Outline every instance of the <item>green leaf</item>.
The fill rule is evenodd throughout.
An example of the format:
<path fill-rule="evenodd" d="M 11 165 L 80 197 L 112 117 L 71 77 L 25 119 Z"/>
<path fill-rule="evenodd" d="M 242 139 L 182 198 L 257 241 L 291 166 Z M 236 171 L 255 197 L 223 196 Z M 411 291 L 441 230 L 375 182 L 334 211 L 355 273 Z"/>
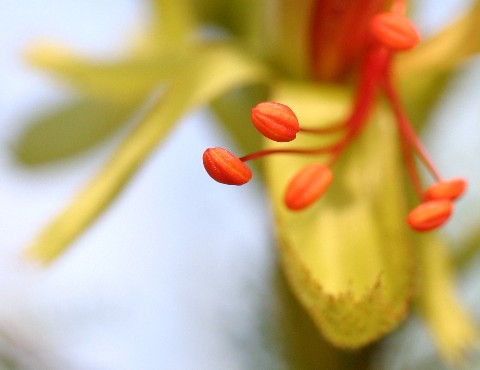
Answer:
<path fill-rule="evenodd" d="M 419 270 L 420 288 L 418 299 L 419 308 L 431 331 L 441 354 L 446 360 L 452 363 L 458 363 L 464 361 L 468 350 L 473 348 L 478 341 L 478 332 L 473 318 L 465 312 L 454 293 L 453 277 L 446 245 L 436 234 L 430 233 L 419 237 L 418 252 L 421 269 Z"/>
<path fill-rule="evenodd" d="M 167 81 L 171 80 L 184 66 L 193 51 L 183 50 L 176 53 L 171 51 L 158 55 L 131 56 L 124 60 L 116 62 L 97 62 L 89 61 L 75 55 L 70 51 L 61 46 L 45 43 L 38 43 L 30 48 L 26 55 L 29 62 L 35 66 L 51 73 L 85 94 L 102 99 L 125 101 L 136 100 L 144 96 Z"/>
<path fill-rule="evenodd" d="M 192 109 L 208 102 L 237 86 L 262 81 L 268 72 L 260 65 L 229 45 L 216 45 L 205 48 L 201 56 L 192 55 L 188 64 L 170 85 L 162 97 L 140 121 L 136 128 L 129 134 L 105 166 L 86 186 L 57 218 L 44 230 L 27 250 L 25 255 L 44 263 L 51 262 L 63 252 L 69 244 L 85 230 L 115 198 L 152 151 L 157 146 L 183 114 Z"/>
<path fill-rule="evenodd" d="M 287 276 L 294 291 L 326 338 L 337 346 L 355 348 L 368 344 L 390 331 L 405 317 L 413 288 L 413 254 L 405 222 L 405 191 L 403 185 L 403 173 L 399 167 L 401 162 L 393 117 L 382 109 L 377 109 L 365 130 L 334 167 L 334 181 L 323 197 L 316 204 L 301 212 L 291 212 L 283 205 L 283 193 L 289 180 L 302 167 L 321 157 L 285 155 L 273 156 L 267 160 L 267 182 L 272 193 L 280 242 L 280 251 Z M 351 103 L 345 91 L 323 86 L 282 85 L 274 95 L 275 100 L 288 105 L 296 112 L 302 127 L 324 125 L 340 120 L 348 114 Z M 315 147 L 326 143 L 328 139 L 304 134 L 297 138 L 291 145 L 295 147 Z"/>
<path fill-rule="evenodd" d="M 72 102 L 53 109 L 29 122 L 14 146 L 14 154 L 21 163 L 28 166 L 36 166 L 63 159 L 76 155 L 103 141 L 112 134 L 124 123 L 130 118 L 138 105 L 138 101 L 130 101 L 122 103 L 110 101 L 87 99 Z"/>

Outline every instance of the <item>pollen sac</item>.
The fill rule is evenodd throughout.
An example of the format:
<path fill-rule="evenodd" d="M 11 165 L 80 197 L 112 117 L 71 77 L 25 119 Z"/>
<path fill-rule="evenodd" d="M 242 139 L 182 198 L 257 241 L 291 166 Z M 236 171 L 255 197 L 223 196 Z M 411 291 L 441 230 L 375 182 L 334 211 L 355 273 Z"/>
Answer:
<path fill-rule="evenodd" d="M 398 51 L 408 50 L 416 46 L 420 41 L 420 35 L 415 25 L 406 17 L 400 14 L 394 13 L 380 13 L 373 17 L 370 22 L 370 32 L 377 42 L 391 50 Z"/>
<path fill-rule="evenodd" d="M 333 174 L 329 167 L 322 164 L 315 163 L 307 166 L 300 170 L 292 179 L 287 187 L 284 200 L 287 207 L 291 210 L 297 211 L 306 208 L 319 198 L 326 190 L 332 181 L 333 179 Z"/>
<path fill-rule="evenodd" d="M 224 148 L 217 147 L 215 148 L 208 148 L 203 155 L 203 163 L 208 175 L 218 182 L 229 185 L 242 185 L 248 182 L 252 177 L 252 172 L 240 159 Z"/>
<path fill-rule="evenodd" d="M 272 102 L 262 102 L 252 108 L 251 117 L 252 122 L 256 129 L 266 137 L 274 141 L 281 142 L 288 142 L 294 140 L 298 131 L 300 129 L 298 120 L 294 112 L 287 106 L 280 103 Z"/>
<path fill-rule="evenodd" d="M 452 178 L 454 179 L 442 180 L 437 182 L 428 187 L 424 194 L 424 198 L 427 200 L 443 199 L 447 199 L 454 200 L 461 196 L 465 191 L 467 187 L 467 183 L 465 179 L 461 178 Z"/>
<path fill-rule="evenodd" d="M 413 229 L 417 231 L 429 231 L 437 228 L 443 225 L 450 217 L 453 211 L 453 203 L 447 199 L 442 199 L 440 200 L 431 200 L 423 202 L 410 212 L 407 218 L 408 225 Z"/>

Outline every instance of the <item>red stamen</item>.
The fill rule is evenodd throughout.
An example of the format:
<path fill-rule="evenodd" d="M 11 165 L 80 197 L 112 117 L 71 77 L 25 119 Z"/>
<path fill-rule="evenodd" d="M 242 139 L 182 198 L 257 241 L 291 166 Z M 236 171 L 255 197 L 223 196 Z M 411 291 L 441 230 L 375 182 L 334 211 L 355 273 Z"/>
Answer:
<path fill-rule="evenodd" d="M 372 18 L 369 25 L 371 34 L 379 44 L 384 46 L 393 51 L 403 51 L 411 49 L 417 45 L 420 41 L 420 36 L 418 31 L 414 24 L 409 19 L 403 15 L 398 13 L 391 13 L 387 12 L 378 14 Z"/>
<path fill-rule="evenodd" d="M 322 164 L 313 163 L 300 170 L 291 180 L 286 190 L 284 200 L 286 205 L 289 209 L 297 211 L 306 208 L 319 198 L 326 190 L 333 179 L 333 174 L 329 167 Z"/>
<path fill-rule="evenodd" d="M 242 185 L 248 182 L 252 177 L 252 172 L 243 162 L 229 151 L 223 148 L 217 147 L 215 148 L 208 148 L 203 155 L 203 163 L 207 172 L 212 178 L 218 182 L 229 185 Z"/>
<path fill-rule="evenodd" d="M 277 142 L 288 142 L 294 140 L 299 129 L 299 123 L 295 114 L 288 106 L 274 102 L 263 102 L 256 105 L 251 111 L 251 119 L 256 129 L 266 137 Z"/>
<path fill-rule="evenodd" d="M 429 200 L 443 199 L 447 199 L 454 200 L 461 196 L 466 190 L 467 184 L 466 180 L 462 178 L 455 178 L 451 179 L 438 181 L 426 189 L 424 196 L 424 199 Z"/>
<path fill-rule="evenodd" d="M 433 200 L 424 202 L 412 210 L 408 215 L 407 222 L 410 227 L 417 231 L 429 231 L 437 228 L 443 225 L 451 216 L 453 209 L 453 203 L 449 200 L 443 199 L 441 200 Z"/>

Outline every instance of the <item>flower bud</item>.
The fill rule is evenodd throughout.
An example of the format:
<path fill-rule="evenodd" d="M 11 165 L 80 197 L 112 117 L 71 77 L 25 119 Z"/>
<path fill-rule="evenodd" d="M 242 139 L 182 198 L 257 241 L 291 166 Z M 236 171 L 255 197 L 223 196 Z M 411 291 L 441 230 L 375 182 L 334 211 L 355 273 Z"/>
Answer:
<path fill-rule="evenodd" d="M 394 51 L 401 51 L 410 49 L 417 45 L 420 41 L 420 35 L 415 25 L 406 17 L 397 13 L 380 13 L 373 17 L 370 22 L 370 31 L 374 38 L 382 45 Z"/>
<path fill-rule="evenodd" d="M 224 148 L 217 147 L 215 148 L 208 148 L 203 155 L 203 164 L 208 174 L 217 182 L 229 185 L 242 185 L 248 182 L 252 177 L 252 172 L 240 159 Z"/>
<path fill-rule="evenodd" d="M 439 200 L 430 200 L 420 204 L 409 213 L 407 220 L 408 225 L 413 229 L 417 231 L 429 231 L 437 228 L 443 225 L 450 217 L 453 211 L 453 203 L 447 199 L 441 199 Z"/>
<path fill-rule="evenodd" d="M 256 129 L 266 137 L 277 142 L 286 142 L 294 140 L 299 129 L 299 123 L 297 118 L 293 111 L 288 106 L 274 102 L 262 102 L 252 108 L 251 115 L 251 119 Z"/>
<path fill-rule="evenodd" d="M 333 174 L 329 167 L 322 164 L 315 163 L 307 166 L 300 170 L 292 179 L 287 187 L 284 200 L 287 207 L 292 210 L 301 210 L 307 207 L 319 198 L 326 190 L 333 179 Z"/>
<path fill-rule="evenodd" d="M 437 182 L 428 187 L 424 194 L 424 198 L 427 200 L 443 199 L 447 199 L 454 200 L 461 196 L 465 192 L 467 185 L 466 179 L 460 178 L 452 178 L 454 179 L 442 180 Z"/>

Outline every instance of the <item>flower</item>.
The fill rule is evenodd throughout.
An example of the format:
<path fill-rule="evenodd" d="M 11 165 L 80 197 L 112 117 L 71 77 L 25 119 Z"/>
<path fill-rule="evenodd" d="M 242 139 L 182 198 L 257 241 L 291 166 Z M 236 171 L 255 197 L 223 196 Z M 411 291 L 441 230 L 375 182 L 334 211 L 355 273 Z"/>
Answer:
<path fill-rule="evenodd" d="M 192 1 L 166 2 L 158 0 L 153 3 L 159 10 L 153 26 L 125 59 L 111 65 L 90 63 L 59 47 L 40 45 L 30 51 L 30 60 L 67 81 L 89 98 L 89 108 L 108 113 L 109 128 L 131 114 L 148 95 L 154 102 L 103 169 L 27 250 L 27 255 L 46 263 L 54 261 L 102 212 L 185 112 L 208 103 L 246 155 L 238 157 L 224 148 L 212 147 L 204 153 L 204 166 L 210 176 L 222 183 L 240 185 L 249 181 L 252 173 L 245 163 L 263 157 L 265 183 L 274 207 L 282 265 L 290 286 L 326 339 L 340 348 L 361 348 L 393 331 L 405 319 L 413 301 L 435 337 L 440 352 L 446 360 L 458 360 L 477 338 L 475 325 L 450 288 L 452 278 L 444 237 L 434 232 L 416 233 L 440 228 L 450 217 L 454 201 L 466 190 L 465 178 L 443 179 L 415 132 L 411 119 L 420 126 L 436 86 L 430 84 L 480 49 L 476 30 L 480 8 L 477 4 L 464 17 L 431 39 L 421 42 L 415 25 L 406 17 L 406 0 L 373 0 L 361 1 L 314 0 L 310 1 L 277 0 L 273 12 L 266 1 L 241 1 L 226 5 L 221 1 L 198 2 Z M 66 155 L 52 143 L 48 156 L 34 148 L 45 147 L 31 138 L 20 144 L 19 156 L 48 160 Z M 433 181 L 425 190 L 418 164 L 422 164 Z M 262 144 L 245 123 L 249 119 L 266 140 Z M 98 127 L 98 121 L 87 118 L 84 127 Z M 220 32 L 204 32 L 213 23 Z M 421 75 L 428 83 L 415 84 Z M 55 114 L 66 121 L 64 112 Z"/>
<path fill-rule="evenodd" d="M 262 102 L 252 109 L 251 119 L 255 127 L 266 137 L 275 141 L 285 142 L 294 140 L 298 131 L 321 135 L 342 132 L 340 138 L 332 145 L 315 148 L 281 149 L 262 151 L 245 156 L 241 160 L 246 161 L 278 153 L 305 154 L 328 154 L 327 165 L 312 164 L 297 174 L 289 185 L 285 197 L 285 205 L 292 210 L 301 210 L 310 205 L 323 194 L 334 177 L 329 169 L 338 159 L 351 142 L 356 139 L 366 125 L 371 111 L 380 93 L 385 95 L 393 111 L 400 136 L 406 166 L 418 196 L 422 200 L 424 192 L 421 187 L 416 165 L 412 159 L 416 153 L 436 181 L 425 193 L 426 201 L 412 211 L 408 217 L 408 225 L 417 231 L 430 231 L 443 225 L 448 220 L 453 209 L 451 202 L 466 189 L 466 180 L 461 178 L 447 181 L 442 179 L 415 133 L 399 98 L 392 76 L 392 63 L 395 53 L 412 49 L 420 40 L 419 32 L 413 24 L 405 15 L 406 8 L 400 0 L 392 4 L 391 12 L 383 12 L 369 17 L 367 36 L 364 41 L 360 73 L 355 102 L 351 111 L 345 119 L 328 127 L 301 129 L 295 114 L 288 106 L 274 102 Z M 212 163 L 207 163 L 205 167 L 207 171 L 216 181 L 241 185 L 250 180 L 251 172 L 246 180 L 219 180 L 217 171 L 212 171 Z M 243 168 L 239 159 L 235 159 L 239 168 Z M 224 149 L 216 148 L 226 152 L 232 154 Z"/>

